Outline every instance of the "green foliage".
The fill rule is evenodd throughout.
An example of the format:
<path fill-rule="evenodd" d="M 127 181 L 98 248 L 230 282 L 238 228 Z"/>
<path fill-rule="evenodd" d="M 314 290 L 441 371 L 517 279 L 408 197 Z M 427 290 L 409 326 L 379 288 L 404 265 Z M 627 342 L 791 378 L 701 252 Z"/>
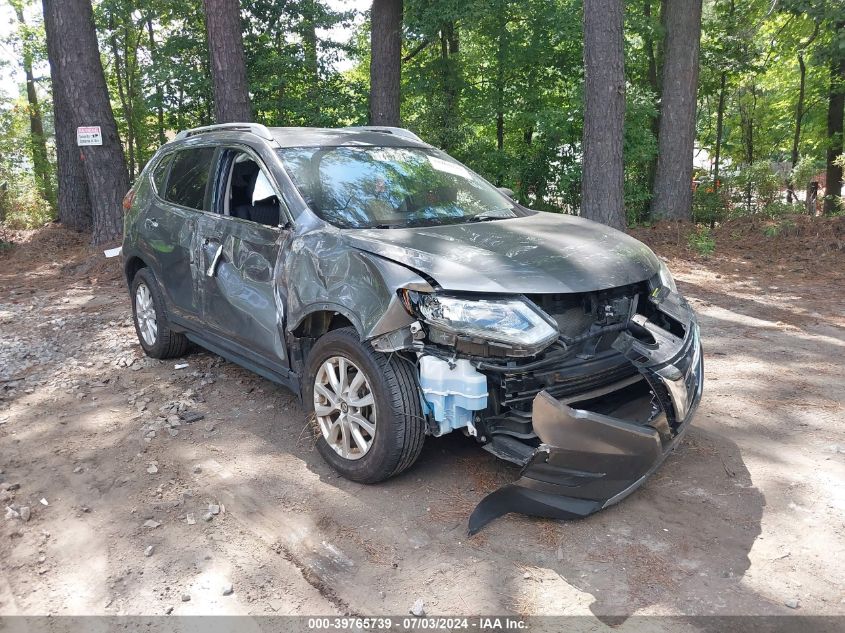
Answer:
<path fill-rule="evenodd" d="M 700 255 L 706 257 L 714 253 L 716 246 L 715 240 L 708 226 L 698 226 L 688 235 L 688 245 L 696 252 Z"/>
<path fill-rule="evenodd" d="M 514 189 L 520 201 L 540 209 L 564 211 L 576 209 L 580 199 L 581 73 L 580 3 L 572 0 L 506 2 L 502 0 L 492 2 L 443 0 L 425 2 L 417 1 L 406 2 L 406 56 L 414 55 L 403 64 L 403 96 L 402 113 L 404 123 L 432 143 L 442 147 L 493 182 Z"/>
<path fill-rule="evenodd" d="M 652 161 L 656 161 L 657 151 L 657 141 L 650 127 L 651 121 L 658 115 L 654 102 L 654 96 L 649 89 L 639 86 L 631 86 L 627 93 L 626 115 L 624 137 L 625 183 L 624 196 L 628 225 L 638 225 L 648 220 L 651 198 L 651 177 Z"/>
<path fill-rule="evenodd" d="M 730 188 L 726 188 L 724 182 L 722 190 L 717 190 L 711 182 L 706 182 L 697 186 L 693 194 L 693 222 L 712 225 L 725 219 L 728 213 L 729 207 L 729 200 L 725 193 Z"/>
<path fill-rule="evenodd" d="M 55 219 L 55 215 L 49 204 L 44 201 L 34 183 L 23 180 L 9 186 L 5 194 L 0 194 L 0 217 L 4 218 L 2 225 L 10 229 L 32 229 L 41 227 Z"/>
<path fill-rule="evenodd" d="M 405 0 L 401 108 L 403 123 L 498 185 L 511 187 L 521 202 L 536 209 L 575 213 L 580 205 L 583 102 L 582 0 Z M 801 195 L 811 177 L 823 168 L 828 139 L 826 115 L 830 61 L 845 53 L 845 42 L 832 26 L 845 17 L 845 4 L 824 0 L 708 0 L 704 6 L 699 82 L 698 134 L 699 172 L 693 202 L 694 221 L 710 225 L 745 212 L 778 219 L 802 209 L 784 202 L 787 179 Z M 178 130 L 213 122 L 213 103 L 202 0 L 98 0 L 94 4 L 103 62 L 120 133 L 134 175 L 138 173 L 155 150 Z M 358 125 L 367 123 L 369 79 L 369 23 L 350 11 L 332 9 L 326 0 L 253 0 L 241 4 L 249 89 L 256 120 L 269 125 Z M 629 225 L 648 223 L 657 146 L 655 132 L 658 113 L 663 30 L 660 20 L 660 0 L 629 0 L 625 4 L 626 119 L 624 133 L 624 201 Z M 32 152 L 24 101 L 14 98 L 0 105 L 0 182 L 10 182 L 5 204 L 17 223 L 36 225 L 45 217 L 32 195 L 40 189 L 32 174 Z M 44 32 L 37 19 L 27 21 L 6 44 L 19 58 L 28 59 L 44 74 Z M 798 164 L 792 169 L 799 77 L 799 57 L 806 63 L 805 106 L 798 143 Z M 48 81 L 37 82 L 48 136 L 52 135 Z M 325 34 L 339 26 L 352 36 L 345 42 L 335 42 Z M 8 0 L 35 15 L 37 0 Z M 714 182 L 713 159 L 718 145 L 720 156 L 719 187 Z M 718 119 L 724 124 L 717 139 Z"/>
<path fill-rule="evenodd" d="M 802 156 L 791 173 L 791 182 L 796 189 L 802 189 L 806 188 L 814 177 L 818 174 L 823 171 L 825 166 L 823 162 L 810 156 Z"/>
<path fill-rule="evenodd" d="M 28 111 L 25 98 L 21 97 L 14 100 L 0 100 L 0 225 L 14 229 L 35 228 L 55 218 L 55 212 L 49 201 L 44 199 L 33 169 L 30 148 L 31 137 L 29 133 Z"/>
<path fill-rule="evenodd" d="M 773 169 L 770 161 L 758 161 L 743 168 L 736 178 L 736 185 L 746 193 L 746 211 L 751 212 L 757 212 L 770 206 L 778 196 L 783 185 L 783 181 Z"/>
<path fill-rule="evenodd" d="M 5 183 L 5 193 L 0 193 L 5 208 L 0 212 L 0 219 L 13 208 L 26 215 L 26 210 L 34 206 L 45 207 L 48 214 L 55 213 L 55 166 L 46 137 L 51 133 L 52 121 L 51 105 L 49 92 L 43 89 L 36 80 L 32 83 L 36 104 L 31 106 L 27 97 L 27 86 L 23 84 L 19 86 L 18 94 L 8 97 L 0 96 L 0 184 Z M 33 73 L 46 62 L 46 43 L 42 20 L 36 15 L 31 3 L 24 0 L 7 0 L 15 15 L 10 33 L 0 42 L 0 46 L 15 53 L 19 59 L 6 61 L 5 65 L 17 64 L 20 71 L 28 70 Z M 30 128 L 30 115 L 41 121 L 45 134 L 34 134 Z"/>
<path fill-rule="evenodd" d="M 773 238 L 782 234 L 786 234 L 796 229 L 797 226 L 794 220 L 790 218 L 785 218 L 773 224 L 767 225 L 764 230 L 765 237 Z"/>
<path fill-rule="evenodd" d="M 803 205 L 799 203 L 789 203 L 780 200 L 776 200 L 763 207 L 763 215 L 771 219 L 776 219 L 796 215 L 800 215 L 805 213 L 805 209 Z M 792 222 L 792 220 L 784 220 L 788 222 Z"/>

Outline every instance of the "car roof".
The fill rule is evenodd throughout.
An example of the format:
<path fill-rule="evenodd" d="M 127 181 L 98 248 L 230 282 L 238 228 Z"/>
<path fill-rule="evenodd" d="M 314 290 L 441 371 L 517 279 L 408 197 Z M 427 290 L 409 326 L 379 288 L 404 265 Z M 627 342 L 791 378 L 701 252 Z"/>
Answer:
<path fill-rule="evenodd" d="M 377 127 L 318 128 L 314 127 L 273 127 L 268 129 L 276 141 L 282 148 L 303 147 L 338 146 L 378 146 L 429 147 L 422 140 L 410 131 L 399 128 Z"/>
<path fill-rule="evenodd" d="M 298 127 L 268 127 L 255 123 L 228 123 L 201 127 L 182 131 L 175 137 L 174 141 L 203 138 L 213 138 L 223 134 L 229 137 L 249 134 L 257 136 L 282 148 L 355 146 L 386 147 L 431 147 L 411 131 L 403 128 L 384 126 L 367 126 L 336 128 Z"/>

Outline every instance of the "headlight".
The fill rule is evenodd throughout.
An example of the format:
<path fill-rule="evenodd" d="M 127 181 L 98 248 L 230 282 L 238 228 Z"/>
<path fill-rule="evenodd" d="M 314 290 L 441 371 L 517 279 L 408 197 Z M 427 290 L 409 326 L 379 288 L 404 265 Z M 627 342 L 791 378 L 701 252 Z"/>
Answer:
<path fill-rule="evenodd" d="M 667 266 L 663 261 L 658 259 L 659 263 L 658 279 L 661 286 L 667 288 L 673 292 L 677 292 L 677 286 Z"/>
<path fill-rule="evenodd" d="M 429 325 L 460 335 L 479 338 L 489 341 L 541 349 L 555 340 L 560 334 L 540 311 L 521 299 L 504 298 L 498 299 L 466 299 L 444 295 L 420 293 L 405 290 L 406 306 Z"/>

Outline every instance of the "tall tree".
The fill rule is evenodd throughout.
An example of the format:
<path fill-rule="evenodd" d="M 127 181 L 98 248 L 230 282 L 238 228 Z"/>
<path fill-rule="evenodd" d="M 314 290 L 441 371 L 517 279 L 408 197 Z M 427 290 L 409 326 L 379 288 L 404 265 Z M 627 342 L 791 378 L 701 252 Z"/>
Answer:
<path fill-rule="evenodd" d="M 116 85 L 119 104 L 118 119 L 121 125 L 120 131 L 125 135 L 130 180 L 133 180 L 145 161 L 142 154 L 142 138 L 145 125 L 145 108 L 141 100 L 139 54 L 144 23 L 135 21 L 132 7 L 121 2 L 101 2 L 100 8 L 105 10 L 105 19 L 111 52 L 111 75 Z"/>
<path fill-rule="evenodd" d="M 43 123 L 41 106 L 36 89 L 36 82 L 33 70 L 33 46 L 31 35 L 28 31 L 23 9 L 23 3 L 19 0 L 12 2 L 18 24 L 18 28 L 21 38 L 22 67 L 24 71 L 28 106 L 27 112 L 30 125 L 30 149 L 35 177 L 42 196 L 49 204 L 55 208 L 56 202 L 52 176 L 52 167 L 49 160 Z"/>
<path fill-rule="evenodd" d="M 400 90 L 403 4 L 403 0 L 373 0 L 371 15 L 371 45 L 369 122 L 373 125 L 400 126 Z"/>
<path fill-rule="evenodd" d="M 652 216 L 677 220 L 690 220 L 692 216 L 692 181 L 696 115 L 696 102 L 699 66 L 698 61 L 701 31 L 702 0 L 671 0 L 665 4 L 665 38 L 659 137 L 658 142 L 658 160 L 652 205 Z"/>
<path fill-rule="evenodd" d="M 721 170 L 721 154 L 724 131 L 724 120 L 727 92 L 728 70 L 727 66 L 730 61 L 725 53 L 725 47 L 722 50 L 725 65 L 722 69 L 720 74 L 718 94 L 717 113 L 713 175 L 714 188 L 717 192 L 721 185 L 720 168 Z M 733 25 L 736 6 L 735 0 L 729 0 L 726 22 L 729 28 Z M 711 227 L 715 222 L 715 214 L 711 219 Z M 727 30 L 725 35 L 728 35 Z"/>
<path fill-rule="evenodd" d="M 625 103 L 624 49 L 623 30 L 624 13 L 622 0 L 585 0 L 583 21 L 585 82 L 584 96 L 583 169 L 581 215 L 585 217 L 622 230 L 625 226 L 623 152 Z"/>
<path fill-rule="evenodd" d="M 651 118 L 650 129 L 655 139 L 659 138 L 659 106 L 661 93 L 660 78 L 662 59 L 662 43 L 663 39 L 662 26 L 662 21 L 665 15 L 665 8 L 666 0 L 658 0 L 658 19 L 653 18 L 652 0 L 645 0 L 643 10 L 644 15 L 648 22 L 648 27 L 643 38 L 643 42 L 647 59 L 647 70 L 646 75 L 647 83 L 654 97 L 656 115 Z M 657 156 L 656 151 L 649 161 L 647 175 L 649 192 L 653 189 L 654 180 L 657 166 Z M 656 26 L 660 23 L 660 29 Z"/>
<path fill-rule="evenodd" d="M 155 87 L 155 103 L 157 119 L 157 132 L 159 145 L 163 145 L 166 141 L 165 133 L 164 112 L 164 88 L 160 83 L 156 82 Z M 149 42 L 149 48 L 152 65 L 156 66 L 159 61 L 158 49 L 152 19 L 148 16 L 145 21 L 146 25 Z"/>
<path fill-rule="evenodd" d="M 93 228 L 92 209 L 84 166 L 79 149 L 76 145 L 76 133 L 73 112 L 65 96 L 64 90 L 60 87 L 51 57 L 51 71 L 53 91 L 54 122 L 56 133 L 57 177 L 58 189 L 57 202 L 59 223 L 71 229 L 82 232 L 90 232 Z"/>
<path fill-rule="evenodd" d="M 815 21 L 813 32 L 807 40 L 799 45 L 797 56 L 799 67 L 799 87 L 795 115 L 795 123 L 791 153 L 791 165 L 793 173 L 798 164 L 800 156 L 799 152 L 803 121 L 805 113 L 806 79 L 807 70 L 805 59 L 805 53 L 807 48 L 815 40 L 819 33 L 820 22 Z M 791 204 L 795 195 L 794 188 L 795 183 L 791 177 L 788 184 L 787 197 L 787 202 Z"/>
<path fill-rule="evenodd" d="M 215 119 L 217 123 L 252 121 L 252 115 L 248 89 L 239 0 L 202 0 L 205 9 L 214 96 L 214 107 Z"/>
<path fill-rule="evenodd" d="M 316 31 L 318 4 L 316 0 L 304 0 L 302 7 L 302 21 L 300 27 L 303 44 L 306 79 L 307 83 L 306 96 L 306 116 L 308 125 L 319 125 L 321 118 L 321 92 L 319 68 L 319 59 L 318 40 Z"/>
<path fill-rule="evenodd" d="M 828 140 L 826 176 L 826 192 L 823 209 L 825 214 L 831 214 L 837 209 L 842 191 L 843 168 L 838 160 L 843 153 L 843 118 L 845 118 L 845 20 L 837 20 L 834 24 L 834 42 L 833 51 L 830 63 L 830 88 L 828 100 L 828 109 L 827 124 Z"/>
<path fill-rule="evenodd" d="M 54 91 L 61 93 L 57 99 L 57 136 L 68 134 L 68 129 L 94 125 L 101 128 L 102 145 L 79 147 L 80 156 L 83 162 L 91 207 L 93 242 L 99 244 L 117 239 L 122 233 L 122 200 L 129 187 L 129 181 L 125 158 L 111 106 L 98 47 L 91 0 L 43 0 L 45 25 L 51 68 L 54 75 Z M 78 186 L 78 182 L 67 181 L 64 188 Z M 66 128 L 58 131 L 59 123 Z M 65 213 L 75 214 L 72 210 Z"/>

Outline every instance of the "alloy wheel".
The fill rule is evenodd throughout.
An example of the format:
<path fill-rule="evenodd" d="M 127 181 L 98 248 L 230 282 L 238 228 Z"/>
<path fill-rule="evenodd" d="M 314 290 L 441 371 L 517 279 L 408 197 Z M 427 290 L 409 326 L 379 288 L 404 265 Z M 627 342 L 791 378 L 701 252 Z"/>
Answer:
<path fill-rule="evenodd" d="M 135 313 L 138 329 L 145 343 L 149 346 L 153 346 L 156 342 L 158 331 L 156 314 L 151 292 L 145 283 L 140 283 L 136 289 L 135 298 Z"/>
<path fill-rule="evenodd" d="M 376 431 L 376 410 L 374 396 L 368 378 L 360 368 L 350 360 L 341 356 L 333 356 L 326 360 L 317 371 L 314 388 L 314 407 L 316 420 L 324 439 L 331 448 L 343 458 L 353 460 L 361 459 L 372 447 Z"/>

